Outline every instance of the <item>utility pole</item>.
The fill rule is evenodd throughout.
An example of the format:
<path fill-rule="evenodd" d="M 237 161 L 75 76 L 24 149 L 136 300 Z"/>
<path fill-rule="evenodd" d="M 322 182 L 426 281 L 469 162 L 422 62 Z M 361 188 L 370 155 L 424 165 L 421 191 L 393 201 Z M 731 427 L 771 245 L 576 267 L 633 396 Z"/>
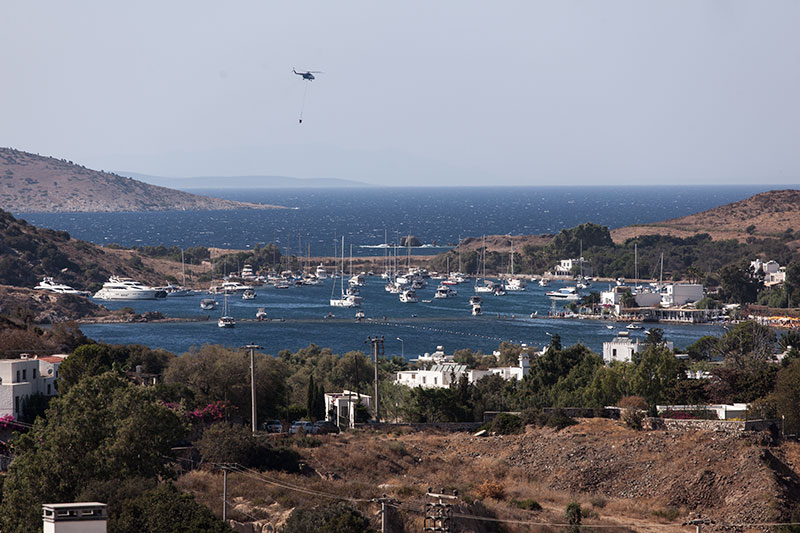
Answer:
<path fill-rule="evenodd" d="M 378 394 L 378 387 L 379 383 L 378 378 L 378 356 L 384 353 L 384 336 L 378 337 L 379 336 L 372 337 L 368 337 L 364 343 L 371 343 L 373 349 L 374 369 L 374 414 L 375 422 L 380 422 L 380 416 Z"/>
<path fill-rule="evenodd" d="M 445 494 L 445 489 L 443 488 L 438 492 L 433 492 L 433 488 L 428 488 L 427 497 L 434 501 L 426 501 L 423 531 L 432 531 L 446 533 L 452 533 L 453 509 L 453 504 L 444 502 L 443 500 L 453 501 L 458 499 L 458 494 L 455 489 L 452 495 Z"/>
<path fill-rule="evenodd" d="M 254 354 L 256 349 L 261 349 L 261 347 L 252 343 L 243 347 L 250 351 L 250 370 L 251 392 L 251 403 L 252 433 L 255 435 L 257 431 L 257 419 L 256 402 L 255 379 L 255 363 Z"/>
<path fill-rule="evenodd" d="M 380 513 L 381 515 L 381 533 L 386 533 L 389 522 L 387 515 L 387 502 L 390 506 L 397 505 L 401 502 L 393 498 L 389 498 L 386 494 L 383 494 L 381 498 L 374 498 L 369 501 L 376 503 L 380 503 L 381 507 Z"/>
<path fill-rule="evenodd" d="M 223 496 L 222 517 L 222 521 L 225 522 L 227 521 L 227 498 L 228 476 L 228 471 L 232 466 L 229 464 L 222 464 L 218 466 L 223 472 Z"/>
<path fill-rule="evenodd" d="M 702 533 L 702 525 L 711 525 L 715 523 L 713 520 L 705 519 L 702 518 L 700 514 L 696 519 L 681 523 L 682 526 L 692 525 L 696 527 L 696 533 Z"/>

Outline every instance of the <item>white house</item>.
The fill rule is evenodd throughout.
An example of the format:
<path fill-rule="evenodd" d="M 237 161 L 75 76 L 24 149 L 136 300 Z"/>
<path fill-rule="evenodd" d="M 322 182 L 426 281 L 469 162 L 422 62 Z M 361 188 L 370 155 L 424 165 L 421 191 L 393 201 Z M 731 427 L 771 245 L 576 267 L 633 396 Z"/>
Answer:
<path fill-rule="evenodd" d="M 325 405 L 325 413 L 326 421 L 330 421 L 338 425 L 345 423 L 352 429 L 355 424 L 355 405 L 360 404 L 372 411 L 372 397 L 368 395 L 362 394 L 347 390 L 337 393 L 325 393 L 324 397 Z"/>
<path fill-rule="evenodd" d="M 529 359 L 529 354 L 524 350 L 519 357 L 519 363 L 517 366 L 505 367 L 498 367 L 486 369 L 472 369 L 468 371 L 468 378 L 470 383 L 474 383 L 479 380 L 489 375 L 498 375 L 507 380 L 516 379 L 521 380 L 530 372 Z"/>
<path fill-rule="evenodd" d="M 608 342 L 603 342 L 603 359 L 605 363 L 610 363 L 614 361 L 631 362 L 634 354 L 640 353 L 645 350 L 646 344 L 643 340 L 631 338 L 628 331 L 620 331 L 614 339 Z M 666 341 L 666 347 L 670 350 L 674 349 L 672 341 Z"/>
<path fill-rule="evenodd" d="M 410 387 L 437 388 L 449 387 L 451 383 L 457 382 L 460 377 L 467 374 L 467 365 L 451 362 L 444 362 L 432 365 L 429 369 L 413 370 L 397 372 L 395 379 L 396 383 Z"/>
<path fill-rule="evenodd" d="M 10 415 L 17 419 L 21 414 L 26 399 L 35 394 L 40 393 L 47 396 L 57 395 L 55 384 L 58 374 L 58 367 L 67 355 L 57 355 L 39 358 L 23 354 L 22 359 L 8 359 L 0 360 L 0 416 Z"/>
<path fill-rule="evenodd" d="M 592 267 L 590 262 L 581 257 L 576 259 L 563 259 L 553 268 L 553 274 L 557 276 L 570 276 L 574 275 L 574 271 L 581 271 L 585 277 L 592 277 Z"/>
<path fill-rule="evenodd" d="M 657 405 L 656 408 L 659 414 L 665 411 L 705 411 L 714 412 L 719 420 L 746 419 L 747 415 L 748 404 L 744 403 L 736 403 L 732 404 L 720 404 L 698 405 Z"/>
<path fill-rule="evenodd" d="M 662 294 L 661 303 L 661 307 L 679 307 L 689 303 L 695 303 L 703 299 L 704 295 L 704 288 L 702 284 L 669 284 L 664 287 Z"/>

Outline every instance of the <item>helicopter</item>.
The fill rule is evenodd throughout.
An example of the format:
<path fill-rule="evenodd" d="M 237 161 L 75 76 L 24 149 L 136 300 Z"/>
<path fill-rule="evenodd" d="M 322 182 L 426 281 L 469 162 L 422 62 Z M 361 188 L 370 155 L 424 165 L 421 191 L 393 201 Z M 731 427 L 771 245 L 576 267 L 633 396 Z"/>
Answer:
<path fill-rule="evenodd" d="M 318 73 L 322 73 L 322 71 L 305 71 L 297 72 L 293 67 L 293 73 L 302 77 L 304 80 L 311 81 L 315 79 L 315 76 L 312 74 Z"/>

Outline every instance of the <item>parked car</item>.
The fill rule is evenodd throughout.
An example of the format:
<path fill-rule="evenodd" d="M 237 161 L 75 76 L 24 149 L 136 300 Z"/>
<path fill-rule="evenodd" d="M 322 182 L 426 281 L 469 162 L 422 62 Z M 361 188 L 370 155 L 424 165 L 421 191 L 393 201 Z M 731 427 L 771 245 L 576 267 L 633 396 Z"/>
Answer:
<path fill-rule="evenodd" d="M 338 426 L 332 422 L 328 421 L 320 421 L 313 423 L 316 428 L 316 433 L 321 434 L 337 434 L 341 431 Z"/>
<path fill-rule="evenodd" d="M 300 420 L 301 421 L 294 421 L 288 432 L 291 434 L 297 434 L 301 428 L 306 434 L 317 434 L 317 429 L 312 422 Z"/>
<path fill-rule="evenodd" d="M 283 426 L 279 420 L 268 420 L 264 425 L 267 432 L 272 433 L 281 433 L 283 430 Z"/>

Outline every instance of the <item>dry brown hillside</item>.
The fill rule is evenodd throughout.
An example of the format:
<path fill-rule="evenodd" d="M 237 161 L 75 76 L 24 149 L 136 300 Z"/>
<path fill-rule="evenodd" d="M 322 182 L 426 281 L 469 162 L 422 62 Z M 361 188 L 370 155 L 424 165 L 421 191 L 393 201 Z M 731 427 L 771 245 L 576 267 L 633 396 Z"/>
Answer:
<path fill-rule="evenodd" d="M 772 237 L 782 234 L 788 230 L 795 231 L 800 227 L 800 190 L 787 189 L 770 191 L 758 194 L 749 198 L 702 212 L 683 217 L 655 223 L 624 227 L 612 231 L 612 237 L 615 242 L 623 242 L 628 238 L 651 234 L 663 234 L 686 237 L 699 233 L 709 233 L 714 240 L 725 239 L 746 240 L 749 236 L 764 237 Z"/>
<path fill-rule="evenodd" d="M 799 445 L 791 441 L 776 445 L 765 433 L 739 436 L 711 430 L 677 431 L 636 431 L 625 428 L 620 422 L 604 419 L 584 419 L 577 425 L 561 430 L 529 427 L 525 435 L 477 437 L 464 433 L 443 434 L 432 431 L 355 432 L 321 437 L 321 446 L 299 450 L 312 471 L 306 475 L 266 473 L 269 478 L 279 478 L 282 484 L 310 488 L 324 493 L 366 499 L 385 493 L 400 500 L 405 531 L 421 531 L 421 512 L 427 487 L 457 489 L 461 495 L 460 513 L 488 515 L 498 519 L 545 523 L 562 522 L 567 503 L 578 501 L 585 512 L 584 524 L 620 525 L 619 531 L 683 531 L 679 523 L 700 513 L 721 525 L 761 523 L 788 519 L 800 501 Z M 279 522 L 293 506 L 317 506 L 321 499 L 238 474 L 229 475 L 229 497 L 235 504 L 234 517 L 245 522 L 249 516 Z M 221 496 L 221 474 L 193 471 L 178 482 L 215 511 Z M 493 523 L 460 521 L 458 531 L 493 532 Z M 541 528 L 506 523 L 504 531 L 560 531 L 561 527 Z M 540 511 L 521 510 L 514 502 L 533 499 L 543 507 Z M 366 506 L 362 510 L 371 515 L 377 508 Z"/>
<path fill-rule="evenodd" d="M 183 210 L 226 210 L 248 208 L 268 208 L 276 206 L 238 202 L 193 194 L 148 184 L 107 172 L 92 170 L 65 160 L 41 156 L 8 148 L 0 148 L 0 209 L 13 212 L 113 212 Z"/>

